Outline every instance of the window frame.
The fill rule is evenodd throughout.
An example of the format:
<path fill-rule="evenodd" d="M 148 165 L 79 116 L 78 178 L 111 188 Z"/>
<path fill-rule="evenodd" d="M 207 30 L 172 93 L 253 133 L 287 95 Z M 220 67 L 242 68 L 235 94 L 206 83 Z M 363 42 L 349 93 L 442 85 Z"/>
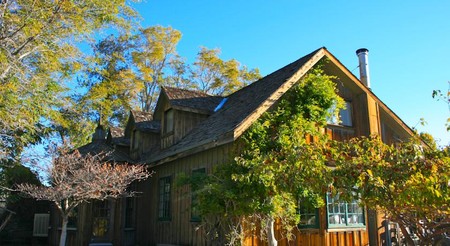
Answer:
<path fill-rule="evenodd" d="M 341 109 L 339 110 L 339 114 L 336 118 L 336 114 L 335 116 L 334 111 L 336 108 L 336 104 L 334 103 L 328 110 L 330 114 L 330 115 L 327 119 L 327 124 L 332 125 L 346 127 L 350 127 L 350 128 L 354 126 L 353 113 L 353 106 L 351 101 L 349 100 L 344 100 L 345 102 L 345 109 Z M 345 119 L 348 119 L 349 122 L 341 120 L 345 117 L 341 117 L 345 114 L 346 115 Z"/>
<path fill-rule="evenodd" d="M 135 228 L 135 208 L 136 206 L 135 197 L 125 197 L 125 209 L 124 228 L 126 229 L 131 228 Z"/>
<path fill-rule="evenodd" d="M 319 208 L 315 208 L 311 205 L 313 204 L 308 204 L 307 202 L 303 202 L 300 200 L 299 199 L 298 206 L 298 212 L 300 216 L 300 220 L 302 217 L 302 215 L 309 216 L 313 215 L 315 217 L 314 222 L 314 224 L 300 224 L 300 221 L 299 224 L 296 226 L 300 229 L 320 229 L 320 217 Z M 302 204 L 307 204 L 308 207 L 304 206 L 303 207 L 303 208 L 307 210 L 309 209 L 314 210 L 314 212 L 310 211 L 309 211 L 306 213 L 302 213 L 302 208 Z"/>
<path fill-rule="evenodd" d="M 172 134 L 174 131 L 175 127 L 174 114 L 174 110 L 171 108 L 164 112 L 164 134 Z M 169 114 L 171 118 L 170 123 L 169 121 Z M 169 128 L 170 126 L 170 130 Z"/>
<path fill-rule="evenodd" d="M 110 225 L 111 227 L 111 206 L 110 202 L 107 198 L 106 200 L 100 200 L 94 201 L 93 206 L 93 212 L 92 210 L 93 216 L 92 233 L 94 238 L 102 238 L 107 237 L 111 230 Z"/>
<path fill-rule="evenodd" d="M 366 228 L 366 218 L 365 207 L 359 205 L 357 199 L 351 202 L 341 201 L 339 199 L 339 195 L 332 197 L 330 193 L 327 193 L 326 198 L 326 217 L 327 225 L 329 229 L 335 229 L 358 228 Z M 344 217 L 345 223 L 330 223 L 331 216 L 342 216 L 342 213 Z M 362 223 L 349 223 L 348 221 L 349 215 L 356 216 L 361 215 Z M 339 207 L 343 206 L 343 214 L 341 211 L 335 212 L 330 213 L 330 205 L 334 211 L 335 206 L 339 206 Z M 362 212 L 349 212 L 349 206 L 357 206 Z M 341 218 L 338 219 L 341 220 Z"/>
<path fill-rule="evenodd" d="M 353 107 L 351 102 L 346 100 L 345 103 L 345 109 L 340 109 L 339 116 L 339 125 L 341 125 L 347 127 L 353 127 Z M 349 120 L 349 123 L 343 121 L 344 118 Z M 344 113 L 343 115 L 344 112 L 346 117 L 343 117 Z"/>
<path fill-rule="evenodd" d="M 171 176 L 167 176 L 159 179 L 158 192 L 158 220 L 161 221 L 170 221 L 171 219 L 171 206 L 172 180 Z"/>

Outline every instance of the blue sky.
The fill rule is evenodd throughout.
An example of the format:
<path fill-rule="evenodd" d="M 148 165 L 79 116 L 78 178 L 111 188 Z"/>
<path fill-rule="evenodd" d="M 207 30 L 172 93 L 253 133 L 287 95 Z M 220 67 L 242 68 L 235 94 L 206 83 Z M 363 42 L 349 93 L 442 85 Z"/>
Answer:
<path fill-rule="evenodd" d="M 433 89 L 447 90 L 450 77 L 450 1 L 384 1 L 324 0 L 320 1 L 290 0 L 244 1 L 230 0 L 226 1 L 218 0 L 180 0 L 168 1 L 145 0 L 133 5 L 143 17 L 143 26 L 159 25 L 170 26 L 182 32 L 183 36 L 178 47 L 178 53 L 192 63 L 200 46 L 211 48 L 221 48 L 221 59 L 234 58 L 250 68 L 258 67 L 264 76 L 324 45 L 350 70 L 358 76 L 356 49 L 363 47 L 369 49 L 369 57 L 372 91 L 411 127 L 415 127 L 420 131 L 432 133 L 442 146 L 450 143 L 450 134 L 446 131 L 445 123 L 450 114 L 448 106 L 444 102 L 435 100 L 431 96 Z M 429 123 L 424 126 L 417 124 L 422 117 Z"/>

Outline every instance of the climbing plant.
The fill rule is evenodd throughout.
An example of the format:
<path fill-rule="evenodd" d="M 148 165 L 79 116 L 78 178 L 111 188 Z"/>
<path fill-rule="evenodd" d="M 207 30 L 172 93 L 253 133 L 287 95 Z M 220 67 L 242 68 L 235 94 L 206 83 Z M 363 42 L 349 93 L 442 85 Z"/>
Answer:
<path fill-rule="evenodd" d="M 327 158 L 325 148 L 328 140 L 323 131 L 327 121 L 333 114 L 337 114 L 339 109 L 343 108 L 344 102 L 337 94 L 333 76 L 324 73 L 319 63 L 279 100 L 276 107 L 263 114 L 240 138 L 236 144 L 235 158 L 231 163 L 218 167 L 212 175 L 206 177 L 202 180 L 203 184 L 194 186 L 204 191 L 198 194 L 198 209 L 201 213 L 206 224 L 213 225 L 211 229 L 227 233 L 213 233 L 209 235 L 219 235 L 218 241 L 223 240 L 231 244 L 241 242 L 244 238 L 244 231 L 256 231 L 261 239 L 267 239 L 270 245 L 276 245 L 277 241 L 274 237 L 274 221 L 280 221 L 286 237 L 291 239 L 293 230 L 299 221 L 297 209 L 299 199 L 313 203 L 316 207 L 323 206 L 324 193 L 331 182 L 330 169 L 326 167 Z M 329 108 L 334 108 L 336 112 L 331 112 Z"/>

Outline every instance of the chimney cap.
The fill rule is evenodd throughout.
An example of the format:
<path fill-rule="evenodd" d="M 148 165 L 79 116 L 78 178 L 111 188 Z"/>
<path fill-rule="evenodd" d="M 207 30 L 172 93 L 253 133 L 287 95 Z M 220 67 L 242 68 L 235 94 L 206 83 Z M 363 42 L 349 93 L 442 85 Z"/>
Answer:
<path fill-rule="evenodd" d="M 357 56 L 359 53 L 365 52 L 369 52 L 369 50 L 365 48 L 361 48 L 357 50 L 356 52 Z"/>

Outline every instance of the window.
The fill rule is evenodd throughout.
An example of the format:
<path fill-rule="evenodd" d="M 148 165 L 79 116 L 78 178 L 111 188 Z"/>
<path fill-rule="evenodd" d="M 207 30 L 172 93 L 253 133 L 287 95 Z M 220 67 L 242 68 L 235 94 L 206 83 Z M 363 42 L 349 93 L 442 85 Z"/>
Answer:
<path fill-rule="evenodd" d="M 197 197 L 198 187 L 191 186 L 191 221 L 193 222 L 197 222 L 201 221 L 201 218 L 198 209 L 198 199 Z M 192 171 L 192 179 L 197 179 L 202 178 L 202 176 L 206 175 L 206 169 L 204 168 L 199 168 L 201 169 L 196 169 Z"/>
<path fill-rule="evenodd" d="M 341 109 L 340 112 L 340 124 L 344 126 L 353 126 L 352 121 L 352 105 L 350 102 L 346 101 L 345 104 L 345 109 Z"/>
<path fill-rule="evenodd" d="M 300 221 L 298 225 L 299 228 L 319 228 L 319 216 L 318 209 L 313 206 L 310 202 L 307 202 L 299 201 L 298 208 L 300 216 Z"/>
<path fill-rule="evenodd" d="M 339 125 L 351 127 L 353 126 L 352 117 L 352 106 L 351 102 L 346 101 L 345 104 L 345 109 L 341 109 L 339 112 L 339 116 L 338 118 L 335 114 L 334 116 L 334 110 L 336 109 L 336 105 L 333 105 L 329 110 L 330 115 L 327 120 L 327 124 Z"/>
<path fill-rule="evenodd" d="M 133 130 L 132 141 L 132 149 L 138 149 L 139 145 L 138 139 L 139 137 L 139 132 L 135 130 L 134 132 Z"/>
<path fill-rule="evenodd" d="M 135 223 L 135 214 L 134 216 L 135 208 L 135 197 L 126 197 L 125 200 L 125 228 L 133 228 Z"/>
<path fill-rule="evenodd" d="M 354 201 L 350 203 L 345 202 L 339 200 L 339 196 L 332 197 L 331 194 L 327 194 L 327 213 L 328 227 L 331 228 L 354 227 L 365 227 L 364 208 L 360 207 L 357 201 Z"/>
<path fill-rule="evenodd" d="M 173 132 L 174 128 L 174 111 L 171 109 L 170 109 L 166 111 L 164 115 L 164 133 L 169 133 Z"/>
<path fill-rule="evenodd" d="M 78 207 L 75 207 L 71 212 L 68 217 L 67 229 L 68 228 L 77 228 L 78 211 Z"/>
<path fill-rule="evenodd" d="M 136 197 L 126 197 L 124 202 L 125 210 L 125 219 L 124 217 L 125 223 L 125 228 L 133 228 L 135 227 L 136 209 Z M 133 192 L 137 190 L 137 183 L 133 181 L 128 188 L 128 192 Z"/>
<path fill-rule="evenodd" d="M 109 203 L 106 199 L 102 201 L 95 201 L 93 205 L 94 206 L 93 217 L 93 236 L 96 237 L 104 237 L 108 231 L 109 225 L 109 215 L 110 217 Z"/>
<path fill-rule="evenodd" d="M 171 217 L 170 211 L 171 203 L 170 205 L 171 187 L 171 177 L 164 177 L 159 180 L 159 197 L 158 216 L 159 220 L 170 220 L 170 215 Z"/>

